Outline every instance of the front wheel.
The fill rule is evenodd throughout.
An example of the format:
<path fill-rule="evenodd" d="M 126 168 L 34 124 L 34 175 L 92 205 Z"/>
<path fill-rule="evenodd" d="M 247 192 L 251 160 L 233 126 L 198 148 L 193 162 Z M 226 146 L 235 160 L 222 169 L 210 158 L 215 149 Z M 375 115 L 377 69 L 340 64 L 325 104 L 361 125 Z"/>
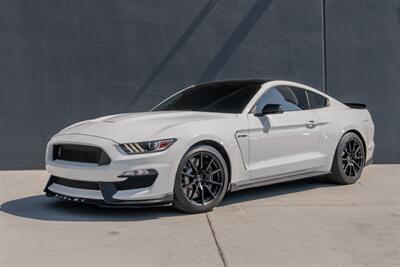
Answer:
<path fill-rule="evenodd" d="M 356 182 L 360 177 L 365 164 L 365 152 L 363 144 L 359 136 L 353 133 L 347 133 L 340 140 L 336 150 L 332 165 L 331 173 L 328 178 L 333 182 L 341 184 L 352 184 Z"/>
<path fill-rule="evenodd" d="M 210 146 L 202 145 L 191 148 L 183 157 L 179 165 L 176 176 L 174 188 L 174 200 L 173 205 L 177 208 L 185 212 L 196 213 L 206 212 L 212 210 L 223 198 L 226 192 L 228 184 L 228 171 L 226 163 L 222 155 L 214 148 Z"/>

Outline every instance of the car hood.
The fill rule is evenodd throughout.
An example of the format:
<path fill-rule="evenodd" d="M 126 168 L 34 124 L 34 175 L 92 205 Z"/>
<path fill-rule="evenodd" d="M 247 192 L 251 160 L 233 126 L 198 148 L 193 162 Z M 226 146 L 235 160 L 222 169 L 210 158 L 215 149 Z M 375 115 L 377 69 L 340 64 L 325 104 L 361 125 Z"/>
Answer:
<path fill-rule="evenodd" d="M 81 122 L 80 122 L 65 128 L 56 135 L 80 134 L 100 137 L 112 140 L 118 143 L 134 142 L 150 140 L 158 134 L 162 133 L 164 130 L 178 125 L 200 121 L 230 118 L 235 118 L 237 115 L 232 114 L 185 111 L 165 111 L 161 112 L 147 112 L 135 113 L 119 114 Z M 178 136 L 168 136 L 168 138 L 173 138 Z"/>

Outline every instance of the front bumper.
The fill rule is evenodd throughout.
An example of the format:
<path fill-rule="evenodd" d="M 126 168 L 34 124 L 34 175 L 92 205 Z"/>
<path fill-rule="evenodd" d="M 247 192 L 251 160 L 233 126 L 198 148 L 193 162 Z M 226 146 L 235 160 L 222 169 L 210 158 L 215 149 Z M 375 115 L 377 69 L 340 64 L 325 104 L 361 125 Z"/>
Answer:
<path fill-rule="evenodd" d="M 81 202 L 110 207 L 119 206 L 162 206 L 171 205 L 173 198 L 173 190 L 176 172 L 180 160 L 184 153 L 188 148 L 186 143 L 177 141 L 169 148 L 165 151 L 161 152 L 138 155 L 127 155 L 120 151 L 117 143 L 104 138 L 75 134 L 77 135 L 62 135 L 53 137 L 47 146 L 46 167 L 51 176 L 44 190 L 47 196 L 59 198 L 76 202 Z M 86 145 L 94 145 L 101 148 L 107 153 L 111 160 L 110 164 L 99 166 L 97 164 L 63 161 L 65 160 L 53 160 L 53 145 L 61 143 L 77 144 Z M 153 183 L 139 187 L 124 188 L 121 184 L 125 183 L 129 184 L 135 177 L 120 177 L 123 172 L 139 169 L 153 169 L 157 171 L 157 176 Z M 69 184 L 55 182 L 55 178 L 84 183 L 93 184 L 93 187 L 82 187 Z"/>
<path fill-rule="evenodd" d="M 54 176 L 51 176 L 44 190 L 44 191 L 48 197 L 54 197 L 65 200 L 73 202 L 92 204 L 96 205 L 100 207 L 138 207 L 161 206 L 168 206 L 172 204 L 173 198 L 172 192 L 156 198 L 145 200 L 120 200 L 113 197 L 117 191 L 115 183 L 111 182 L 99 182 L 99 187 L 100 189 L 98 193 L 102 195 L 102 199 L 98 198 L 98 199 L 82 197 L 68 195 L 60 193 L 57 193 L 57 189 L 50 189 L 53 184 Z"/>
<path fill-rule="evenodd" d="M 73 180 L 69 180 L 69 186 L 58 184 L 60 177 L 50 176 L 48 183 L 45 187 L 44 191 L 48 197 L 53 197 L 74 202 L 93 204 L 102 207 L 136 207 L 159 206 L 170 206 L 173 200 L 173 193 L 168 193 L 156 198 L 141 200 L 122 200 L 112 197 L 119 191 L 118 188 L 121 184 L 132 183 L 132 181 L 129 181 L 137 178 L 131 177 L 122 182 L 92 182 L 87 185 L 93 189 L 87 189 L 72 187 L 70 186 L 74 184 L 79 184 L 79 181 Z M 84 191 L 89 191 L 91 192 L 81 193 Z M 70 188 L 65 190 L 68 186 Z"/>

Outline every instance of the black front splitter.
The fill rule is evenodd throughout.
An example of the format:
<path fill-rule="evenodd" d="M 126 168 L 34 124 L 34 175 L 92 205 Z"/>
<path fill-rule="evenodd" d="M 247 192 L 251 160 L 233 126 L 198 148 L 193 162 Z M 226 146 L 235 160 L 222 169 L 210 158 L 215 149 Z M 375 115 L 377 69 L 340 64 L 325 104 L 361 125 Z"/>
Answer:
<path fill-rule="evenodd" d="M 64 200 L 77 203 L 82 203 L 94 205 L 101 207 L 112 208 L 140 208 L 153 207 L 157 207 L 172 206 L 173 194 L 168 194 L 160 198 L 148 200 L 123 201 L 118 201 L 118 203 L 107 203 L 103 200 L 91 199 L 77 197 L 69 196 L 53 192 L 49 190 L 45 191 L 47 197 L 55 197 Z"/>

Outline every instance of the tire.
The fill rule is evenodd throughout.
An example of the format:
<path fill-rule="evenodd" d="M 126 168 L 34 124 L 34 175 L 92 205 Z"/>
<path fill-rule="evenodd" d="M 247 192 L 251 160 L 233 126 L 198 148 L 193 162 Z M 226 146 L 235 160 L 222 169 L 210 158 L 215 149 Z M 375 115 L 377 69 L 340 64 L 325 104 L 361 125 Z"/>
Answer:
<path fill-rule="evenodd" d="M 228 184 L 228 179 L 229 175 L 227 165 L 222 155 L 213 147 L 205 145 L 200 145 L 192 148 L 183 156 L 177 170 L 174 187 L 174 195 L 173 206 L 182 211 L 190 213 L 201 213 L 211 211 L 214 207 L 218 205 L 223 198 L 227 190 Z"/>
<path fill-rule="evenodd" d="M 346 185 L 355 183 L 361 176 L 363 169 L 365 165 L 365 150 L 362 142 L 359 136 L 354 133 L 349 132 L 345 134 L 340 140 L 337 146 L 334 157 L 332 165 L 331 172 L 328 176 L 329 180 L 334 183 Z"/>

